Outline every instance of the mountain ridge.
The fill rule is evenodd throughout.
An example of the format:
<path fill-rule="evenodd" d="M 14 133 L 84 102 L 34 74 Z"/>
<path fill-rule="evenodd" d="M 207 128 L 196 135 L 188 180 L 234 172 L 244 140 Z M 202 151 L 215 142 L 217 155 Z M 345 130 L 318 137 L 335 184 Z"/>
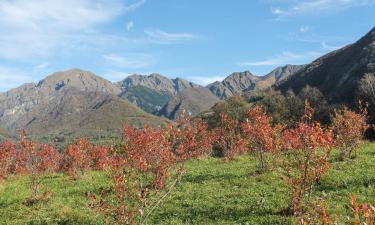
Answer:
<path fill-rule="evenodd" d="M 355 94 L 358 89 L 358 81 L 363 78 L 365 74 L 370 74 L 375 75 L 375 27 L 363 37 L 356 42 L 322 56 L 318 58 L 311 63 L 305 66 L 303 69 L 276 86 L 276 88 L 284 92 L 290 89 L 297 93 L 304 87 L 307 85 L 318 88 L 327 98 L 331 103 L 353 103 L 355 100 Z"/>
<path fill-rule="evenodd" d="M 25 129 L 34 135 L 43 137 L 50 136 L 70 136 L 75 137 L 83 135 L 94 136 L 98 130 L 102 130 L 105 136 L 114 133 L 121 134 L 122 127 L 124 123 L 129 123 L 133 125 L 140 126 L 146 123 L 154 126 L 158 126 L 164 124 L 164 119 L 148 114 L 132 104 L 118 96 L 122 92 L 116 85 L 90 72 L 77 69 L 73 69 L 51 74 L 36 84 L 27 84 L 10 90 L 0 95 L 0 125 L 15 134 L 21 129 Z"/>

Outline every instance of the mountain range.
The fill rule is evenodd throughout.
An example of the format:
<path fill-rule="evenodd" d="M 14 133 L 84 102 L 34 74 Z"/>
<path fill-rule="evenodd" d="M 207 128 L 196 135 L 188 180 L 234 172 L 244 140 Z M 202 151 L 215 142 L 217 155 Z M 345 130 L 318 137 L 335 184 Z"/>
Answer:
<path fill-rule="evenodd" d="M 307 85 L 319 88 L 331 103 L 352 103 L 355 99 L 355 94 L 358 87 L 358 81 L 366 75 L 375 76 L 375 27 L 365 36 L 355 43 L 327 54 L 306 65 L 288 65 L 277 68 L 265 76 L 257 76 L 248 71 L 232 73 L 222 81 L 213 82 L 205 87 L 180 78 L 171 79 L 156 73 L 148 75 L 132 75 L 119 82 L 113 83 L 90 72 L 79 69 L 73 69 L 49 75 L 38 83 L 29 83 L 0 94 L 0 138 L 8 137 L 8 134 L 16 135 L 20 129 L 25 129 L 34 135 L 47 138 L 63 140 L 67 137 L 89 136 L 97 139 L 111 137 L 115 134 L 121 135 L 121 130 L 124 123 L 140 126 L 147 123 L 153 126 L 161 126 L 169 119 L 174 119 L 178 117 L 179 112 L 185 111 L 194 116 L 209 109 L 217 103 L 236 95 L 241 95 L 245 93 L 274 89 L 284 91 L 293 90 L 296 94 Z"/>

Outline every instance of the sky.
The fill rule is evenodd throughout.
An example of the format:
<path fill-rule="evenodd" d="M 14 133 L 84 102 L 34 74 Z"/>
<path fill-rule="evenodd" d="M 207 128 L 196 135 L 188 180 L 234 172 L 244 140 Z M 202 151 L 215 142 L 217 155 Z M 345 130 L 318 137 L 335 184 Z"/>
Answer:
<path fill-rule="evenodd" d="M 53 72 L 76 68 L 87 70 L 114 82 L 119 81 L 134 73 L 142 74 L 159 73 L 171 78 L 180 77 L 204 85 L 224 78 L 231 73 L 248 70 L 257 75 L 265 75 L 276 67 L 288 64 L 303 64 L 308 63 L 324 54 L 356 41 L 375 26 L 375 0 L 0 0 L 0 93 L 28 82 L 37 82 Z"/>

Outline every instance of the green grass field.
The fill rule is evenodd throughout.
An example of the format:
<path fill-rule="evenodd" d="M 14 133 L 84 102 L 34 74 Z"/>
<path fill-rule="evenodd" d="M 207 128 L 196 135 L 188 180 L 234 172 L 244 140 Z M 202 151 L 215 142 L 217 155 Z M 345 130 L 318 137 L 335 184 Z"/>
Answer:
<path fill-rule="evenodd" d="M 174 194 L 153 214 L 148 224 L 272 224 L 293 224 L 293 219 L 284 213 L 288 205 L 287 198 L 287 191 L 276 171 L 260 175 L 255 173 L 257 165 L 256 160 L 248 156 L 243 156 L 236 160 L 228 163 L 221 159 L 213 158 L 190 161 L 187 166 L 187 172 Z M 88 208 L 85 196 L 86 191 L 96 192 L 110 183 L 103 173 L 92 172 L 75 181 L 71 181 L 65 176 L 61 174 L 45 177 L 43 181 L 43 187 L 51 193 L 48 199 L 28 207 L 25 201 L 30 196 L 28 177 L 13 177 L 0 185 L 0 224 L 103 224 L 103 218 L 94 210 Z M 350 214 L 349 202 L 349 194 L 356 194 L 361 202 L 375 203 L 375 144 L 367 143 L 360 148 L 356 159 L 343 162 L 335 161 L 335 154 L 332 158 L 332 167 L 328 175 L 324 177 L 314 192 L 314 198 L 321 197 L 327 200 L 331 211 L 343 215 Z"/>

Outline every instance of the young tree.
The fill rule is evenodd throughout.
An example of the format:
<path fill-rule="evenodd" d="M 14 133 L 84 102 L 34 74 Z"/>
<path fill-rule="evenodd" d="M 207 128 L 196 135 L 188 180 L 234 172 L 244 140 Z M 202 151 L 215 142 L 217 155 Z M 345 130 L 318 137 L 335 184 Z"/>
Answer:
<path fill-rule="evenodd" d="M 246 141 L 241 137 L 240 129 L 240 125 L 239 121 L 234 119 L 227 115 L 223 113 L 220 114 L 221 119 L 220 122 L 220 126 L 213 130 L 214 139 L 213 144 L 214 142 L 214 154 L 221 156 L 224 156 L 226 160 L 232 159 L 239 154 L 247 151 L 246 145 Z"/>
<path fill-rule="evenodd" d="M 334 144 L 333 139 L 333 133 L 329 130 L 322 128 L 319 123 L 312 122 L 313 110 L 307 102 L 306 103 L 304 121 L 299 123 L 296 128 L 286 130 L 283 135 L 286 150 L 285 154 L 286 158 L 282 164 L 282 168 L 284 171 L 284 176 L 291 193 L 291 209 L 296 216 L 302 216 L 304 199 L 306 195 L 308 201 L 315 185 L 319 182 L 321 178 L 328 170 L 330 166 L 328 161 L 331 148 Z"/>
<path fill-rule="evenodd" d="M 363 139 L 367 126 L 366 119 L 367 121 L 367 112 L 365 111 L 359 114 L 349 110 L 345 108 L 344 110 L 336 111 L 334 116 L 332 120 L 332 128 L 334 131 L 336 144 L 340 151 L 340 158 L 343 160 L 352 157 L 356 157 L 356 150 Z"/>
<path fill-rule="evenodd" d="M 111 157 L 109 174 L 113 182 L 112 190 L 115 196 L 110 196 L 106 193 L 102 193 L 99 198 L 95 195 L 89 193 L 89 197 L 94 201 L 93 207 L 97 208 L 105 214 L 109 219 L 108 223 L 133 224 L 144 224 L 148 218 L 158 207 L 172 192 L 180 181 L 184 173 L 184 163 L 191 158 L 198 158 L 202 156 L 209 155 L 212 148 L 211 143 L 211 134 L 207 128 L 207 124 L 201 120 L 191 121 L 189 116 L 181 114 L 179 119 L 174 123 L 170 123 L 163 129 L 150 128 L 146 126 L 142 129 L 137 129 L 130 126 L 125 126 L 124 131 L 124 142 L 123 149 L 118 149 Z"/>
<path fill-rule="evenodd" d="M 271 118 L 268 116 L 263 108 L 259 106 L 255 106 L 248 111 L 248 117 L 246 122 L 241 124 L 241 128 L 244 138 L 247 143 L 250 152 L 254 152 L 259 161 L 259 172 L 265 172 L 268 168 L 268 163 L 266 153 L 271 153 L 276 158 L 282 146 L 281 134 L 284 126 L 280 125 L 272 126 L 271 122 Z"/>
<path fill-rule="evenodd" d="M 16 156 L 16 146 L 13 142 L 9 141 L 5 141 L 0 143 L 0 181 L 1 181 L 7 178 L 8 175 L 11 174 L 14 163 Z"/>
<path fill-rule="evenodd" d="M 125 126 L 124 131 L 124 142 L 123 149 L 119 149 L 115 151 L 110 162 L 109 175 L 112 178 L 113 184 L 112 190 L 115 196 L 111 196 L 106 193 L 101 193 L 99 197 L 89 193 L 89 197 L 94 200 L 101 199 L 98 201 L 94 201 L 93 206 L 103 212 L 109 223 L 128 224 L 143 224 L 149 216 L 172 191 L 177 183 L 178 183 L 183 172 L 177 164 L 177 158 L 173 152 L 170 144 L 169 135 L 164 130 L 152 128 L 146 126 L 142 129 L 138 129 L 129 126 Z"/>
<path fill-rule="evenodd" d="M 92 146 L 87 139 L 83 138 L 81 138 L 74 144 L 68 146 L 64 155 L 64 157 L 63 161 L 61 165 L 61 170 L 67 173 L 71 180 L 77 179 L 77 177 L 81 174 L 83 174 L 89 170 L 90 166 L 90 158 L 89 151 L 92 147 Z"/>
<path fill-rule="evenodd" d="M 49 172 L 56 172 L 59 167 L 61 155 L 51 146 L 43 144 L 36 143 L 28 139 L 25 132 L 23 131 L 20 137 L 20 148 L 17 154 L 16 167 L 21 171 L 30 174 L 31 182 L 31 200 L 35 200 L 38 196 L 40 191 L 40 185 L 44 174 Z"/>
<path fill-rule="evenodd" d="M 87 151 L 88 156 L 90 164 L 89 167 L 94 170 L 102 170 L 107 168 L 110 167 L 111 158 L 111 154 L 115 151 L 113 147 L 106 147 L 99 145 L 94 146 L 90 145 L 89 144 Z"/>
<path fill-rule="evenodd" d="M 186 115 L 182 112 L 177 120 L 173 123 L 169 123 L 166 128 L 165 132 L 168 137 L 173 152 L 176 156 L 179 162 L 183 162 L 191 158 L 197 158 L 210 155 L 212 152 L 212 144 L 214 136 L 208 129 L 208 124 L 201 119 L 191 120 L 191 117 Z"/>

